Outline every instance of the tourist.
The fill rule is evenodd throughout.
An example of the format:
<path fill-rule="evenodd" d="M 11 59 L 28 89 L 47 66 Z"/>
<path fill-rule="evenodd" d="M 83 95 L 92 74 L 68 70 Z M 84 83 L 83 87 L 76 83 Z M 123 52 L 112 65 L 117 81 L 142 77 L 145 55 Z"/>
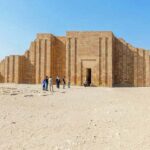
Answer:
<path fill-rule="evenodd" d="M 83 84 L 85 88 L 86 87 L 88 86 L 88 83 L 86 79 Z"/>
<path fill-rule="evenodd" d="M 59 90 L 60 86 L 60 79 L 58 75 L 56 78 L 56 86 Z"/>
<path fill-rule="evenodd" d="M 46 76 L 45 81 L 46 86 L 45 84 L 45 90 L 48 91 L 48 76 Z"/>
<path fill-rule="evenodd" d="M 63 89 L 65 89 L 66 82 L 65 79 L 65 75 L 62 80 L 63 85 Z"/>
<path fill-rule="evenodd" d="M 68 88 L 70 88 L 70 81 L 68 81 Z"/>
<path fill-rule="evenodd" d="M 50 75 L 49 82 L 49 88 L 52 93 L 53 91 L 53 80 L 51 76 Z"/>
<path fill-rule="evenodd" d="M 45 78 L 42 82 L 42 87 L 44 91 L 46 87 L 46 81 Z"/>

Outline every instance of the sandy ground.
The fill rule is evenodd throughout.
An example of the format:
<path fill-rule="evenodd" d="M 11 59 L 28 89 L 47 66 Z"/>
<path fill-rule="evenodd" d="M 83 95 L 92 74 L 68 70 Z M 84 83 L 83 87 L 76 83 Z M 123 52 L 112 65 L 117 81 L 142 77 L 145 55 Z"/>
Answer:
<path fill-rule="evenodd" d="M 42 92 L 40 85 L 26 85 L 4 84 L 0 84 L 0 150 L 150 150 L 150 88 L 94 88 L 72 87 L 69 89 L 64 89 L 56 90 L 53 94 L 49 92 Z"/>

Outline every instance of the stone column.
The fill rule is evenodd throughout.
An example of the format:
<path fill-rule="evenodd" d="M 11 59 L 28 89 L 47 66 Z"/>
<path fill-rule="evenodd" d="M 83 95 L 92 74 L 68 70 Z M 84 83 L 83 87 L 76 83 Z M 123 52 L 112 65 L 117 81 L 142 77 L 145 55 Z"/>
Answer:
<path fill-rule="evenodd" d="M 40 69 L 41 65 L 41 61 L 40 63 L 41 60 L 40 58 L 41 56 L 41 46 L 40 48 L 41 44 L 40 46 L 40 41 L 38 38 L 36 41 L 36 82 L 38 85 L 41 81 L 40 80 L 40 73 L 41 69 L 40 71 L 41 67 Z"/>
<path fill-rule="evenodd" d="M 101 78 L 102 86 L 106 86 L 106 39 L 104 36 L 102 39 L 102 44 L 101 57 Z"/>
<path fill-rule="evenodd" d="M 46 58 L 47 60 L 46 55 L 47 55 L 46 52 L 45 44 L 45 40 L 43 40 L 45 39 L 41 40 L 41 58 L 40 56 L 41 62 L 40 60 L 41 64 L 40 62 L 40 69 L 41 67 L 40 72 L 40 81 L 41 81 L 45 78 L 46 74 L 46 60 L 47 62 Z"/>
<path fill-rule="evenodd" d="M 150 75 L 149 68 L 150 68 L 149 63 L 149 52 L 147 51 L 145 51 L 145 85 L 146 87 L 150 86 L 150 77 L 149 79 Z"/>
<path fill-rule="evenodd" d="M 14 72 L 15 76 L 14 77 L 14 82 L 16 83 L 20 83 L 20 80 L 19 79 L 21 78 L 20 74 L 21 76 L 20 72 L 21 72 L 20 68 L 21 68 L 20 64 L 21 66 L 20 61 L 20 56 L 15 56 L 14 59 L 14 65 L 15 63 L 14 67 L 15 65 Z"/>
<path fill-rule="evenodd" d="M 10 59 L 9 64 L 9 82 L 13 83 L 14 81 L 14 56 L 9 56 L 9 61 Z"/>
<path fill-rule="evenodd" d="M 66 45 L 66 78 L 67 82 L 70 81 L 71 81 L 70 75 L 71 77 L 71 70 L 70 72 L 71 66 L 70 67 L 71 63 L 70 65 L 71 57 L 70 59 L 71 51 L 71 39 L 69 38 L 67 38 Z"/>
<path fill-rule="evenodd" d="M 113 81 L 112 76 L 112 38 L 109 37 L 107 40 L 108 40 L 107 45 L 107 86 L 112 87 L 112 81 L 113 83 L 112 79 Z"/>
<path fill-rule="evenodd" d="M 5 78 L 4 76 L 6 84 L 8 81 L 9 83 L 9 57 L 6 57 L 5 60 Z"/>
<path fill-rule="evenodd" d="M 52 50 L 51 46 L 52 47 L 51 39 L 49 40 L 44 41 L 47 43 L 45 43 L 46 53 L 47 51 L 46 58 L 46 75 L 51 76 L 52 75 L 51 72 L 51 61 L 52 51 L 50 50 Z"/>

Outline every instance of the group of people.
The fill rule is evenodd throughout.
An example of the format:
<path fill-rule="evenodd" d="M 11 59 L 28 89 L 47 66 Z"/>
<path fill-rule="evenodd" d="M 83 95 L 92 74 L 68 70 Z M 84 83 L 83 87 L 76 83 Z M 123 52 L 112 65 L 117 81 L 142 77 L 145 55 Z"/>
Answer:
<path fill-rule="evenodd" d="M 43 90 L 49 91 L 48 90 L 48 86 L 49 88 L 49 89 L 52 93 L 54 91 L 53 86 L 53 79 L 50 75 L 50 77 L 46 76 L 42 83 Z M 59 90 L 61 82 L 61 81 L 58 75 L 56 78 L 55 84 L 56 82 L 56 86 Z M 62 80 L 63 89 L 65 89 L 66 83 L 65 77 L 63 77 Z M 69 82 L 68 84 L 69 89 L 70 87 Z"/>

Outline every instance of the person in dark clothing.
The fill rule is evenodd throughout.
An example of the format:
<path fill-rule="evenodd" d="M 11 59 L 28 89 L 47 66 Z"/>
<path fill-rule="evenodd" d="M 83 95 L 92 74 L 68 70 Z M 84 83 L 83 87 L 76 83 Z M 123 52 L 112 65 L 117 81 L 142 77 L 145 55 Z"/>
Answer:
<path fill-rule="evenodd" d="M 45 86 L 45 90 L 48 91 L 48 76 L 46 76 L 45 81 L 46 85 Z"/>
<path fill-rule="evenodd" d="M 56 87 L 59 88 L 60 88 L 60 80 L 59 76 L 57 76 L 56 81 Z"/>
<path fill-rule="evenodd" d="M 62 80 L 63 84 L 63 89 L 65 89 L 66 81 L 65 82 L 65 78 L 64 76 Z"/>
<path fill-rule="evenodd" d="M 42 82 L 43 91 L 44 89 L 45 91 L 46 84 L 46 80 L 45 78 Z"/>

